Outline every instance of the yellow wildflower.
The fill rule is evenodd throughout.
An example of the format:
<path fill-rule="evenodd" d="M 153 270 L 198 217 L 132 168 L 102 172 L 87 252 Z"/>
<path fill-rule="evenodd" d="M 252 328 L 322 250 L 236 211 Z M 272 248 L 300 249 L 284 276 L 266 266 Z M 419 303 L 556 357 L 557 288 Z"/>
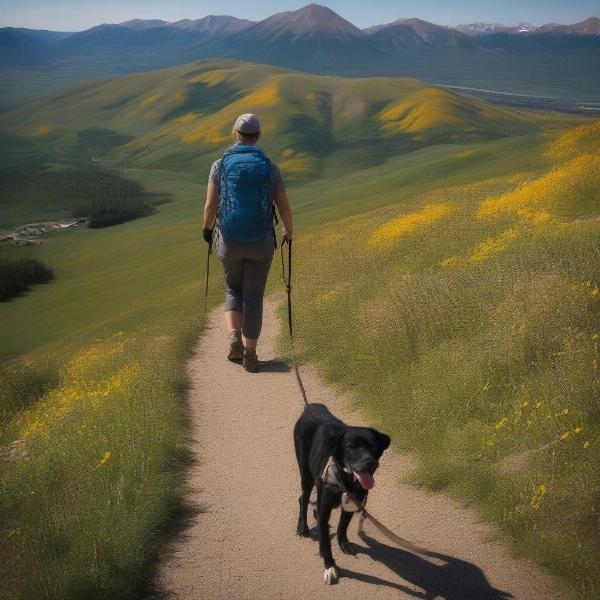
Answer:
<path fill-rule="evenodd" d="M 530 501 L 531 508 L 538 509 L 544 496 L 545 496 L 547 489 L 545 484 L 540 484 L 536 489 Z"/>
<path fill-rule="evenodd" d="M 498 421 L 495 425 L 495 428 L 498 430 L 505 426 L 508 421 L 508 418 L 504 417 Z"/>
<path fill-rule="evenodd" d="M 445 203 L 436 203 L 426 205 L 420 210 L 415 212 L 402 215 L 397 218 L 391 220 L 375 230 L 368 241 L 369 245 L 375 247 L 390 247 L 400 238 L 417 232 L 427 227 L 440 220 L 454 209 L 451 204 Z"/>
<path fill-rule="evenodd" d="M 39 127 L 34 131 L 33 135 L 36 137 L 42 137 L 48 135 L 53 129 L 53 127 L 48 125 L 44 125 Z"/>
<path fill-rule="evenodd" d="M 467 261 L 471 263 L 484 261 L 493 255 L 498 254 L 508 249 L 514 240 L 520 235 L 520 231 L 514 227 L 506 230 L 500 234 L 494 237 L 489 237 L 475 248 Z"/>
<path fill-rule="evenodd" d="M 483 201 L 477 213 L 477 218 L 485 218 L 503 215 L 517 215 L 523 223 L 539 224 L 548 220 L 551 210 L 556 206 L 567 205 L 576 198 L 577 190 L 581 185 L 593 189 L 598 185 L 600 169 L 600 155 L 582 154 L 557 167 L 535 180 L 526 182 L 521 186 L 498 197 L 489 198 Z"/>
<path fill-rule="evenodd" d="M 103 457 L 100 461 L 96 466 L 96 468 L 99 468 L 105 464 L 109 460 L 111 456 L 111 452 L 110 451 L 106 451 L 103 456 Z"/>
<path fill-rule="evenodd" d="M 590 445 L 590 443 L 587 439 L 583 444 L 583 448 L 588 448 Z"/>
<path fill-rule="evenodd" d="M 565 431 L 560 437 L 561 440 L 565 440 L 570 436 L 570 432 L 569 431 Z"/>
<path fill-rule="evenodd" d="M 579 426 L 574 429 L 574 433 L 578 434 L 579 433 L 584 430 L 582 426 Z"/>
<path fill-rule="evenodd" d="M 439 265 L 443 267 L 456 266 L 460 264 L 460 258 L 456 256 L 451 256 L 439 262 Z"/>

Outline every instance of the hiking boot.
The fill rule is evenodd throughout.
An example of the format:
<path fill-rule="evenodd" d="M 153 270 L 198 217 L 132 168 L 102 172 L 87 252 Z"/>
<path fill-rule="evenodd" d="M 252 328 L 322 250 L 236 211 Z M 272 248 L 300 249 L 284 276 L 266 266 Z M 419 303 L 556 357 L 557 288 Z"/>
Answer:
<path fill-rule="evenodd" d="M 238 330 L 232 329 L 229 334 L 229 340 L 230 344 L 228 356 L 227 355 L 228 360 L 235 362 L 242 362 L 244 354 L 244 349 L 241 336 L 241 332 Z"/>
<path fill-rule="evenodd" d="M 245 350 L 243 357 L 243 366 L 246 371 L 254 373 L 258 372 L 259 368 L 259 363 L 256 351 L 251 351 Z"/>

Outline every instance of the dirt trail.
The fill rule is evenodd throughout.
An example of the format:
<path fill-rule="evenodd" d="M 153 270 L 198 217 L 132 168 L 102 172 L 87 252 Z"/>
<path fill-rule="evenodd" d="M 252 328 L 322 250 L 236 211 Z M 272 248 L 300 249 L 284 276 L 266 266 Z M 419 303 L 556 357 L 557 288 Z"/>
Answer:
<path fill-rule="evenodd" d="M 356 517 L 349 528 L 349 537 L 360 549 L 356 557 L 343 555 L 334 540 L 333 549 L 342 577 L 336 586 L 326 586 L 322 580 L 323 564 L 315 541 L 295 536 L 299 488 L 291 431 L 303 405 L 292 371 L 278 361 L 274 348 L 279 325 L 274 315 L 275 304 L 272 299 L 266 306 L 260 359 L 271 361 L 260 374 L 247 374 L 241 367 L 224 360 L 227 338 L 220 309 L 213 312 L 188 369 L 192 384 L 189 396 L 194 425 L 193 442 L 197 460 L 190 470 L 191 502 L 201 510 L 190 525 L 179 535 L 161 569 L 159 579 L 167 597 L 192 600 L 241 599 L 255 600 L 324 598 L 331 599 L 444 598 L 450 600 L 498 600 L 509 597 L 528 600 L 565 598 L 552 580 L 526 560 L 513 558 L 494 538 L 493 532 L 475 513 L 444 496 L 398 482 L 410 463 L 391 449 L 384 455 L 369 502 L 371 512 L 402 537 L 440 554 L 439 559 L 427 559 L 393 547 L 367 523 L 363 539 L 356 537 Z M 330 410 L 350 424 L 359 424 L 361 420 L 348 401 L 323 384 L 309 368 L 302 369 L 310 400 L 326 403 Z M 333 512 L 332 525 L 337 525 L 337 511 Z"/>

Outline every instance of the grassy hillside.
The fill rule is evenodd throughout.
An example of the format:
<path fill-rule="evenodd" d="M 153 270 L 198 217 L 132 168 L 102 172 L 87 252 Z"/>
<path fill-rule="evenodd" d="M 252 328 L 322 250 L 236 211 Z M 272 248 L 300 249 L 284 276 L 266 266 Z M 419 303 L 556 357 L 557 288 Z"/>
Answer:
<path fill-rule="evenodd" d="M 555 509 L 545 512 L 552 497 L 573 509 L 567 485 L 593 492 L 580 483 L 597 473 L 592 452 L 548 472 L 544 447 L 531 455 L 542 464 L 538 482 L 529 466 L 514 479 L 498 475 L 499 452 L 542 447 L 556 422 L 570 442 L 596 444 L 594 420 L 581 399 L 596 392 L 587 381 L 586 361 L 593 360 L 597 247 L 594 203 L 597 144 L 589 126 L 557 137 L 559 130 L 582 120 L 517 112 L 443 92 L 412 79 L 317 77 L 234 61 L 212 61 L 78 87 L 0 117 L 0 134 L 10 142 L 12 161 L 3 161 L 2 173 L 23 173 L 11 206 L 0 206 L 0 222 L 34 219 L 47 205 L 28 194 L 40 174 L 100 167 L 140 185 L 154 199 L 169 193 L 173 200 L 145 218 L 101 230 L 80 229 L 58 235 L 28 253 L 53 269 L 54 280 L 0 306 L 1 485 L 0 596 L 47 598 L 143 597 L 173 515 L 182 510 L 186 426 L 184 360 L 201 327 L 205 248 L 200 236 L 202 203 L 209 164 L 229 141 L 228 131 L 237 113 L 255 109 L 264 120 L 265 148 L 284 170 L 297 218 L 298 278 L 295 290 L 304 357 L 320 361 L 328 376 L 355 392 L 366 412 L 392 426 L 396 442 L 424 456 L 421 481 L 473 498 L 508 530 L 533 524 L 531 537 L 523 543 L 530 553 L 561 573 L 568 555 L 577 586 L 596 590 L 589 564 L 575 559 L 573 535 L 552 529 Z M 535 431 L 512 427 L 517 405 L 536 395 L 557 415 Z M 570 526 L 585 546 L 595 524 L 580 491 Z M 220 272 L 214 268 L 210 304 L 221 300 Z M 56 194 L 56 210 L 67 210 L 74 198 Z M 522 512 L 538 487 L 539 511 Z M 481 445 L 481 458 L 469 452 L 495 433 L 494 446 Z"/>
<path fill-rule="evenodd" d="M 174 202 L 160 207 L 160 214 L 106 229 L 85 229 L 59 234 L 39 247 L 28 249 L 29 255 L 53 266 L 56 280 L 0 305 L 2 367 L 0 371 L 0 512 L 3 522 L 0 543 L 0 596 L 16 598 L 130 598 L 143 596 L 174 516 L 183 512 L 183 469 L 187 459 L 187 410 L 182 399 L 186 384 L 182 366 L 202 325 L 202 282 L 205 248 L 200 235 L 200 197 L 204 184 L 149 173 L 138 178 L 141 184 L 157 193 L 170 191 Z M 213 305 L 221 291 L 216 277 L 211 284 Z"/>
<path fill-rule="evenodd" d="M 597 123 L 572 130 L 544 146 L 545 167 L 481 180 L 472 184 L 443 186 L 405 198 L 399 204 L 312 228 L 296 241 L 296 329 L 303 359 L 317 362 L 328 379 L 353 393 L 364 409 L 401 446 L 420 458 L 414 478 L 420 483 L 473 501 L 510 536 L 515 546 L 573 584 L 579 597 L 596 598 L 600 590 L 600 559 L 596 542 L 600 533 L 599 385 L 600 283 L 600 127 Z"/>
<path fill-rule="evenodd" d="M 41 207 L 72 208 L 74 201 L 67 182 L 75 167 L 77 177 L 89 179 L 85 172 L 100 165 L 117 168 L 126 180 L 128 168 L 158 169 L 188 174 L 197 173 L 229 143 L 232 124 L 239 113 L 252 110 L 262 116 L 265 147 L 283 171 L 289 183 L 301 183 L 317 176 L 351 173 L 371 166 L 377 167 L 391 158 L 431 149 L 431 145 L 464 144 L 530 135 L 576 122 L 570 117 L 539 115 L 503 108 L 475 99 L 468 99 L 412 79 L 392 78 L 351 79 L 315 76 L 262 65 L 223 60 L 195 62 L 189 65 L 126 77 L 121 80 L 80 84 L 44 100 L 0 116 L 0 132 L 11 151 L 0 169 L 0 186 L 8 200 L 0 209 L 0 223 L 41 214 Z M 63 181 L 55 198 L 46 198 L 56 179 Z"/>

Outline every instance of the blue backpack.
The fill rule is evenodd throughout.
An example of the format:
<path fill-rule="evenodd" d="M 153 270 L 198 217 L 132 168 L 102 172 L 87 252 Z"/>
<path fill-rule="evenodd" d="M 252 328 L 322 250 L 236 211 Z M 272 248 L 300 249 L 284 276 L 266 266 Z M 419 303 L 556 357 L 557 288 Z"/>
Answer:
<path fill-rule="evenodd" d="M 273 227 L 273 206 L 269 196 L 268 182 L 271 169 L 271 162 L 259 147 L 252 145 L 236 144 L 225 150 L 221 160 L 220 192 L 218 218 L 219 227 L 226 238 L 236 241 L 251 242 L 262 240 Z"/>

